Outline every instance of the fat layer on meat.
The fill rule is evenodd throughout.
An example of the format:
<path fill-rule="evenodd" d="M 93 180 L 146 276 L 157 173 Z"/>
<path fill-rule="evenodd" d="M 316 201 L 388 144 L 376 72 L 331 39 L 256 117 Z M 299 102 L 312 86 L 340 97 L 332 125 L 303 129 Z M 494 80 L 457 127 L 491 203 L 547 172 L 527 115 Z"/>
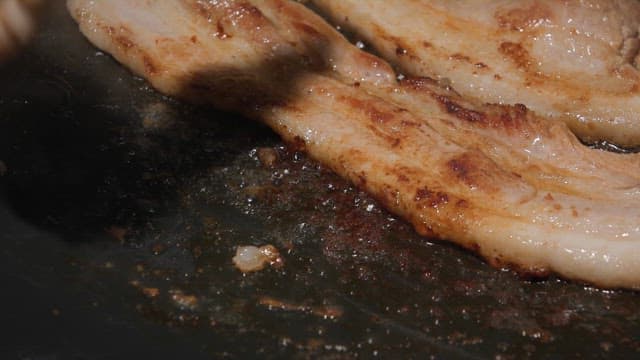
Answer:
<path fill-rule="evenodd" d="M 571 0 L 567 1 L 541 0 L 507 1 L 501 0 L 311 0 L 315 5 L 336 22 L 353 31 L 406 73 L 440 79 L 448 83 L 464 96 L 488 103 L 515 104 L 521 103 L 538 113 L 565 121 L 577 135 L 587 142 L 605 140 L 625 146 L 640 146 L 640 85 L 639 58 L 640 3 L 636 0 Z"/>
<path fill-rule="evenodd" d="M 640 288 L 640 158 L 636 155 L 616 154 L 584 147 L 563 123 L 537 116 L 522 105 L 507 106 L 487 105 L 467 100 L 427 78 L 409 78 L 399 81 L 387 63 L 354 47 L 325 22 L 298 2 L 279 0 L 228 0 L 210 1 L 188 0 L 68 0 L 68 7 L 83 33 L 97 46 L 106 51 L 164 93 L 186 100 L 235 111 L 268 124 L 286 140 L 377 198 L 386 208 L 411 222 L 419 233 L 452 241 L 478 253 L 495 266 L 511 268 L 534 275 L 553 273 L 607 287 Z"/>

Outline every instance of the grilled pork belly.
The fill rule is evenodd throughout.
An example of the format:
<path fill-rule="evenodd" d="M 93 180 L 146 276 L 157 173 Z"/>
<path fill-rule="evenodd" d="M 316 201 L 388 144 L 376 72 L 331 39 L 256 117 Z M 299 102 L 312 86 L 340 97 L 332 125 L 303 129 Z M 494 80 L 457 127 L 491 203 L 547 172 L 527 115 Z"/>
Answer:
<path fill-rule="evenodd" d="M 407 78 L 397 83 L 395 74 L 383 60 L 358 50 L 315 14 L 296 2 L 283 0 L 156 0 L 68 0 L 68 8 L 83 32 L 94 44 L 146 79 L 160 91 L 191 102 L 204 103 L 237 112 L 266 123 L 290 143 L 307 151 L 310 155 L 377 198 L 385 207 L 411 222 L 419 233 L 452 241 L 480 254 L 497 267 L 509 267 L 532 275 L 545 275 L 551 272 L 606 287 L 640 288 L 640 158 L 636 155 L 616 154 L 587 148 L 578 141 L 563 123 L 537 116 L 522 105 L 510 106 L 486 105 L 466 99 L 426 78 Z"/>
<path fill-rule="evenodd" d="M 486 0 L 312 0 L 315 5 L 338 23 L 354 31 L 405 73 L 441 79 L 449 84 L 464 96 L 488 103 L 515 104 L 522 103 L 537 113 L 565 121 L 576 134 L 586 141 L 606 140 L 624 146 L 640 146 L 640 75 L 638 71 L 640 43 L 640 2 L 633 0 L 596 0 L 580 1 L 528 0 L 520 1 Z"/>

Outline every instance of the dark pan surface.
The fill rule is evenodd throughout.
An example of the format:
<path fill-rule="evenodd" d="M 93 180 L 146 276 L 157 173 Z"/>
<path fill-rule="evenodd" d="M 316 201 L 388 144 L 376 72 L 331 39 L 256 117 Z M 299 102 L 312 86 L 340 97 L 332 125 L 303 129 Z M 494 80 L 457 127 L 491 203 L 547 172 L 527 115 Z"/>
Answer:
<path fill-rule="evenodd" d="M 64 11 L 63 1 L 54 1 L 38 39 L 21 57 L 0 69 L 0 114 L 0 266 L 5 284 L 2 294 L 4 335 L 0 350 L 2 359 L 240 358 L 374 358 L 495 358 L 638 357 L 640 348 L 639 294 L 627 291 L 602 291 L 554 279 L 533 282 L 491 268 L 464 250 L 416 236 L 407 225 L 380 209 L 374 201 L 300 154 L 286 150 L 272 132 L 261 125 L 211 109 L 186 106 L 158 94 L 85 41 Z M 243 276 L 231 263 L 237 245 L 276 245 L 285 261 L 285 266 Z M 271 168 L 262 164 L 255 153 L 258 148 L 274 149 L 280 157 Z"/>

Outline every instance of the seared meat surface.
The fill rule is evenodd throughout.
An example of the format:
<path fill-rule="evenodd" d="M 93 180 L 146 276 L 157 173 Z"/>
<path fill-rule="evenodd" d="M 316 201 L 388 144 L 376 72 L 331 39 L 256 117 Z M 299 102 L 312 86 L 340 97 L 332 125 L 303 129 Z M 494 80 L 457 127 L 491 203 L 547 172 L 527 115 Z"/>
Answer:
<path fill-rule="evenodd" d="M 164 93 L 192 102 L 211 104 L 265 122 L 289 142 L 376 197 L 387 208 L 411 222 L 419 233 L 452 241 L 483 255 L 493 266 L 504 266 L 537 276 L 551 272 L 607 287 L 640 288 L 640 201 L 640 157 L 585 148 L 563 123 L 537 116 L 522 105 L 510 106 L 487 105 L 466 99 L 426 78 L 407 78 L 399 82 L 386 62 L 359 50 L 316 15 L 297 2 L 282 0 L 112 0 L 106 1 L 68 0 L 69 9 L 82 31 L 96 46 L 105 50 Z"/>
<path fill-rule="evenodd" d="M 352 30 L 365 39 L 388 60 L 408 74 L 426 76 L 445 81 L 463 95 L 486 103 L 516 104 L 521 103 L 538 113 L 565 121 L 575 133 L 586 141 L 606 140 L 624 146 L 640 146 L 640 87 L 639 58 L 640 2 L 633 0 L 573 0 L 565 1 L 543 0 L 510 1 L 498 0 L 363 0 L 312 0 L 315 5 L 339 24 Z"/>

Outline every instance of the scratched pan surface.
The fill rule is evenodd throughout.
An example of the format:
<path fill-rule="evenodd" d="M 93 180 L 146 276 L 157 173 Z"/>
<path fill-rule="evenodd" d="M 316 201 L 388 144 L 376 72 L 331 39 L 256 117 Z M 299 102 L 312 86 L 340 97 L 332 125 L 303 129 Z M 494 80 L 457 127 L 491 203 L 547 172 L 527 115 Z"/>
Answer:
<path fill-rule="evenodd" d="M 405 224 L 382 210 L 374 201 L 302 155 L 286 150 L 271 131 L 256 123 L 211 109 L 184 105 L 160 95 L 90 45 L 80 35 L 59 1 L 54 1 L 35 44 L 18 59 L 0 69 L 0 205 L 3 339 L 0 343 L 1 358 L 47 359 L 196 358 L 331 358 L 484 358 L 638 357 L 640 348 L 639 294 L 626 291 L 601 291 L 555 279 L 534 282 L 522 280 L 512 273 L 494 270 L 472 255 L 453 246 L 418 237 Z M 243 276 L 230 261 L 238 245 L 276 245 L 284 260 L 284 266 Z M 271 168 L 259 160 L 256 149 L 269 149 L 279 156 Z"/>

